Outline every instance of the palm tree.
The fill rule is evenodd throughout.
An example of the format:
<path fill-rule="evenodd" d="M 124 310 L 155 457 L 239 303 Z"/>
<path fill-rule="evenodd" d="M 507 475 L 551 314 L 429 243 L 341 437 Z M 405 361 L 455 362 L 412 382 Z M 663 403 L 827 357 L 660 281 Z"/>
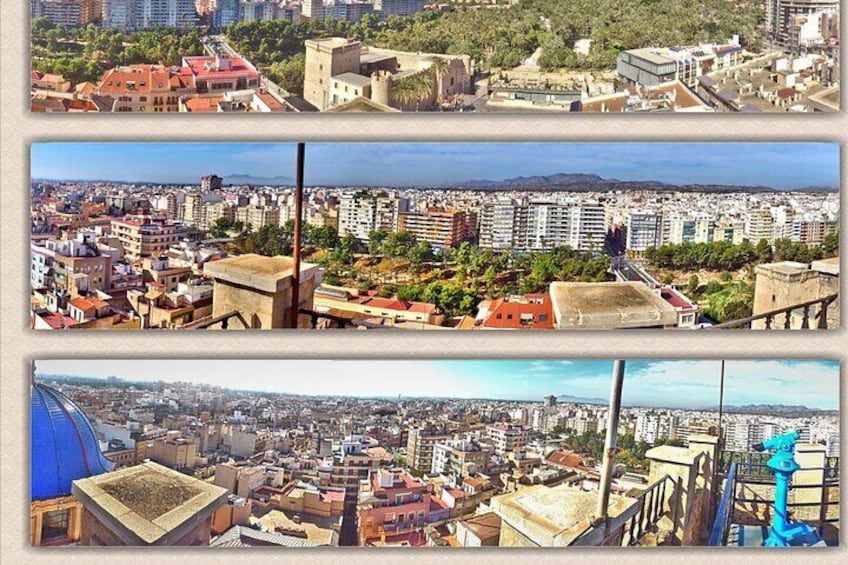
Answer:
<path fill-rule="evenodd" d="M 418 93 L 418 89 L 415 83 L 410 78 L 404 78 L 392 83 L 392 97 L 400 106 L 401 111 L 413 101 L 417 99 Z"/>
<path fill-rule="evenodd" d="M 442 57 L 433 57 L 430 69 L 435 76 L 437 88 L 437 102 L 440 107 L 442 103 L 443 79 L 448 73 L 450 66 L 450 62 L 446 59 Z"/>
<path fill-rule="evenodd" d="M 430 75 L 428 74 L 422 73 L 417 75 L 413 79 L 413 83 L 415 88 L 416 100 L 416 112 L 419 112 L 421 100 L 429 97 L 432 92 L 433 83 Z"/>

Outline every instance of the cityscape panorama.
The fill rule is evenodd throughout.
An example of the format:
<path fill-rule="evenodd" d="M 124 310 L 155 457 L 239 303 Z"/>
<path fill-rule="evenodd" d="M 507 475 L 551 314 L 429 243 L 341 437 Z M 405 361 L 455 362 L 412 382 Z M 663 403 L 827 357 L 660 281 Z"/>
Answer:
<path fill-rule="evenodd" d="M 63 142 L 31 144 L 31 326 L 36 329 L 225 330 L 251 329 L 528 330 L 587 329 L 827 329 L 839 326 L 839 144 L 832 143 L 96 143 Z"/>
<path fill-rule="evenodd" d="M 263 113 L 536 112 L 551 115 L 579 113 L 778 113 L 838 112 L 840 85 L 840 0 L 573 0 L 557 2 L 534 0 L 31 0 L 30 55 L 31 72 L 30 105 L 32 112 L 207 113 Z"/>
<path fill-rule="evenodd" d="M 36 360 L 31 385 L 32 545 L 208 545 L 214 547 L 286 546 L 291 547 L 338 546 L 404 547 L 727 546 L 753 545 L 773 518 L 773 508 L 785 503 L 804 530 L 804 544 L 838 544 L 839 442 L 839 362 L 816 360 L 471 360 L 357 361 L 221 359 Z M 789 457 L 795 465 L 792 494 L 782 502 L 777 480 L 769 470 L 774 457 Z"/>

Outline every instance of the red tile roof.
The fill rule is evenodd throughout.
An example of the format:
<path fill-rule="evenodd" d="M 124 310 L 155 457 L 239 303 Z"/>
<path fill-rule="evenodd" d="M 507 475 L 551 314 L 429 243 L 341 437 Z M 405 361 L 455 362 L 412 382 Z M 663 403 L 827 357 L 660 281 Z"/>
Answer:
<path fill-rule="evenodd" d="M 89 309 L 96 308 L 95 304 L 90 301 L 86 299 L 81 297 L 73 298 L 69 303 L 69 305 L 84 311 Z"/>
<path fill-rule="evenodd" d="M 513 300 L 506 298 L 502 298 L 490 301 L 489 314 L 481 323 L 481 327 L 503 329 L 554 329 L 552 304 L 550 298 L 547 294 L 529 294 L 522 297 L 526 300 Z"/>
<path fill-rule="evenodd" d="M 165 67 L 161 65 L 141 64 L 112 68 L 105 72 L 98 87 L 99 94 L 120 94 L 129 92 L 152 93 L 161 93 L 186 89 L 194 89 L 194 81 L 191 73 L 186 73 L 177 67 Z M 127 81 L 133 84 L 132 88 L 127 88 Z"/>
<path fill-rule="evenodd" d="M 556 466 L 580 469 L 586 469 L 584 463 L 586 459 L 585 457 L 577 453 L 558 450 L 552 452 L 546 457 L 546 461 L 551 464 Z"/>
<path fill-rule="evenodd" d="M 78 325 L 78 322 L 72 318 L 58 313 L 48 313 L 40 316 L 42 320 L 46 323 L 53 329 L 60 329 L 71 326 Z"/>
<path fill-rule="evenodd" d="M 218 112 L 218 104 L 223 100 L 223 96 L 216 96 L 218 97 L 196 98 L 189 98 L 184 101 L 184 105 L 188 111 L 193 113 Z"/>

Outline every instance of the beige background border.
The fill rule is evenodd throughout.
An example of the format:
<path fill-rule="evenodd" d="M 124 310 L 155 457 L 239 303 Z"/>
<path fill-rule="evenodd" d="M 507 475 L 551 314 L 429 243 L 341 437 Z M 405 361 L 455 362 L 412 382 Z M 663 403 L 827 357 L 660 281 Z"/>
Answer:
<path fill-rule="evenodd" d="M 637 115 L 619 116 L 475 115 L 329 116 L 87 116 L 30 115 L 27 111 L 28 1 L 3 1 L 0 69 L 2 146 L 0 157 L 0 305 L 0 352 L 0 393 L 3 402 L 0 411 L 0 493 L 2 497 L 0 544 L 3 562 L 84 563 L 118 558 L 123 563 L 173 563 L 199 558 L 212 565 L 263 559 L 303 559 L 330 564 L 342 559 L 353 565 L 373 565 L 375 550 L 204 551 L 198 550 L 33 550 L 28 545 L 28 362 L 35 357 L 210 357 L 484 357 L 704 357 L 822 357 L 848 360 L 848 341 L 845 328 L 834 332 L 766 336 L 737 332 L 699 333 L 556 333 L 430 334 L 404 333 L 350 334 L 273 333 L 228 334 L 126 334 L 37 334 L 27 330 L 28 262 L 28 144 L 33 141 L 66 140 L 286 140 L 290 141 L 425 140 L 522 140 L 526 141 L 611 140 L 797 140 L 848 141 L 848 115 L 766 116 L 737 115 L 697 116 Z M 405 563 L 462 562 L 494 565 L 532 559 L 561 564 L 602 559 L 611 563 L 651 564 L 659 558 L 671 563 L 693 558 L 706 565 L 736 562 L 757 563 L 787 563 L 808 558 L 808 554 L 754 550 L 664 549 L 653 551 L 613 550 L 545 550 L 389 551 L 383 558 Z M 848 550 L 844 534 L 841 549 L 816 551 L 818 563 L 845 563 Z M 847 177 L 843 149 L 843 187 Z M 848 387 L 842 387 L 843 404 L 848 395 Z M 848 244 L 842 244 L 843 262 Z M 842 213 L 842 234 L 847 221 Z M 843 418 L 843 437 L 848 426 Z"/>

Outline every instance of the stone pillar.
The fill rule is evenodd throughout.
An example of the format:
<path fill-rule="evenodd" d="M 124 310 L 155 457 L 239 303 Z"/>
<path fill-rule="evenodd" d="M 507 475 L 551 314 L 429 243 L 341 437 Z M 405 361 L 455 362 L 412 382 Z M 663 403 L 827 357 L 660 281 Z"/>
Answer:
<path fill-rule="evenodd" d="M 826 447 L 822 445 L 804 444 L 797 444 L 795 458 L 801 469 L 794 474 L 791 485 L 790 499 L 798 503 L 814 503 L 818 506 L 801 506 L 793 509 L 794 519 L 799 520 L 818 523 L 822 512 L 821 503 L 826 500 L 826 490 L 823 486 L 815 487 L 805 487 L 805 485 L 823 485 L 825 477 Z"/>
<path fill-rule="evenodd" d="M 703 510 L 699 526 L 701 540 L 708 540 L 715 511 L 713 504 L 720 486 L 715 484 L 720 460 L 719 437 L 705 434 L 699 434 L 689 437 L 689 449 L 703 453 L 698 476 L 698 488 L 702 490 L 702 498 Z"/>
<path fill-rule="evenodd" d="M 41 541 L 43 524 L 43 516 L 42 512 L 37 512 L 31 516 L 31 545 L 36 546 L 41 545 Z"/>
<path fill-rule="evenodd" d="M 674 545 L 695 545 L 699 540 L 700 534 L 699 527 L 703 506 L 699 501 L 704 488 L 698 486 L 698 479 L 703 452 L 695 449 L 663 445 L 648 450 L 646 456 L 650 461 L 649 483 L 653 483 L 666 475 L 673 482 L 666 487 L 671 489 L 668 498 L 668 516 L 671 523 L 670 534 Z"/>

